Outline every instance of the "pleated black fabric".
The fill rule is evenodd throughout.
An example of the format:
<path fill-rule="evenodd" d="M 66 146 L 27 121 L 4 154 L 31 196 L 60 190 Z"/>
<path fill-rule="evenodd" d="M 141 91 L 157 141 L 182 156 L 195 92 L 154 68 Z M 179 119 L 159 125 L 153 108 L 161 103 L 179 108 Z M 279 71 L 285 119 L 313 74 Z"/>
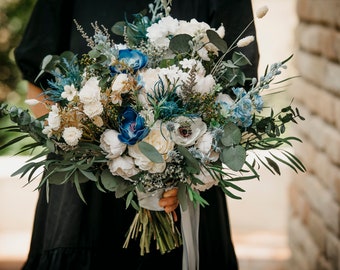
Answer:
<path fill-rule="evenodd" d="M 59 186 L 53 185 L 49 186 L 49 202 L 46 201 L 46 186 L 39 191 L 29 256 L 22 270 L 84 270 L 123 269 L 128 270 L 147 269 L 180 270 L 182 263 L 182 247 L 164 255 L 156 251 L 140 257 L 138 242 L 132 241 L 128 249 L 122 248 L 127 230 L 135 214 L 135 209 L 125 209 L 125 200 L 115 199 L 113 194 L 99 192 L 92 181 L 81 185 L 87 204 L 81 201 L 74 186 L 67 184 Z M 38 0 L 21 43 L 15 51 L 16 62 L 22 71 L 24 79 L 37 84 L 34 80 L 40 70 L 40 63 L 46 54 L 59 54 L 67 49 L 79 54 L 89 51 L 85 41 L 77 30 L 73 21 L 75 18 L 89 35 L 94 34 L 90 22 L 96 22 L 110 28 L 114 23 L 146 8 L 150 1 L 142 0 L 126 1 L 106 0 Z M 222 191 L 215 187 L 202 194 L 211 205 L 201 209 L 200 220 L 200 270 L 215 269 L 238 270 L 236 257 L 230 233 L 229 220 L 225 197 Z M 172 16 L 182 19 L 195 18 L 199 21 L 204 21 L 217 28 L 222 22 L 226 28 L 226 39 L 229 45 L 252 19 L 251 0 L 199 0 L 195 1 L 181 0 L 173 0 Z M 256 43 L 243 49 L 254 65 L 246 71 L 249 76 L 257 76 L 258 51 Z M 245 35 L 251 34 L 255 35 L 255 30 L 252 26 Z M 113 37 L 117 42 L 121 41 L 120 37 Z"/>

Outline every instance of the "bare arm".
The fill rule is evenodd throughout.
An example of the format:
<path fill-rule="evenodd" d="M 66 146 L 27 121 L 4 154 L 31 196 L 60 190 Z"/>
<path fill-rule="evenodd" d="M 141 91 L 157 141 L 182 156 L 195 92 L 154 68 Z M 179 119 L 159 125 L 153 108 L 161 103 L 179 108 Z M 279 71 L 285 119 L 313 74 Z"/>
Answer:
<path fill-rule="evenodd" d="M 42 116 L 48 113 L 48 110 L 44 104 L 45 102 L 43 92 L 41 88 L 29 82 L 27 88 L 27 99 L 35 99 L 43 102 L 31 107 L 31 109 L 33 113 L 37 118 Z"/>

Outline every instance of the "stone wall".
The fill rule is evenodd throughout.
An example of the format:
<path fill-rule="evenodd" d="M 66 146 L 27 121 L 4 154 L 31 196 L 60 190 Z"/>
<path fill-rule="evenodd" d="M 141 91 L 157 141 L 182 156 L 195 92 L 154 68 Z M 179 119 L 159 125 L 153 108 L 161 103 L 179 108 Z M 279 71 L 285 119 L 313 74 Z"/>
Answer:
<path fill-rule="evenodd" d="M 302 115 L 306 117 L 305 121 L 298 125 L 295 131 L 304 143 L 296 146 L 296 153 L 304 163 L 307 169 L 307 173 L 294 175 L 290 190 L 289 244 L 291 249 L 291 258 L 288 269 L 293 270 L 340 270 L 340 0 L 298 0 L 296 9 L 299 19 L 299 23 L 296 32 L 297 52 L 295 56 L 296 67 L 301 78 L 295 79 L 291 90 L 295 105 L 299 107 Z"/>

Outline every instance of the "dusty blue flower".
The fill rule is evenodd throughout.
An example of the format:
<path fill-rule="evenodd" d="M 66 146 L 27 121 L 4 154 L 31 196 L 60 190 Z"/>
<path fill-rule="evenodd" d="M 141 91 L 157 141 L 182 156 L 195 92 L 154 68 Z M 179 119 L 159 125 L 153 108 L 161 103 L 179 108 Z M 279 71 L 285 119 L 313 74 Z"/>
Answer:
<path fill-rule="evenodd" d="M 133 145 L 140 141 L 148 135 L 149 129 L 145 124 L 145 119 L 136 112 L 133 108 L 129 107 L 128 106 L 120 117 L 120 124 L 119 128 L 120 134 L 118 135 L 118 139 L 122 142 L 129 145 Z"/>
<path fill-rule="evenodd" d="M 127 49 L 119 50 L 119 52 L 118 61 L 122 64 L 116 65 L 114 65 L 109 67 L 112 75 L 113 74 L 124 72 L 123 73 L 128 71 L 128 69 L 133 69 L 131 70 L 136 71 L 142 68 L 147 64 L 147 60 L 148 60 L 147 56 L 138 50 Z"/>

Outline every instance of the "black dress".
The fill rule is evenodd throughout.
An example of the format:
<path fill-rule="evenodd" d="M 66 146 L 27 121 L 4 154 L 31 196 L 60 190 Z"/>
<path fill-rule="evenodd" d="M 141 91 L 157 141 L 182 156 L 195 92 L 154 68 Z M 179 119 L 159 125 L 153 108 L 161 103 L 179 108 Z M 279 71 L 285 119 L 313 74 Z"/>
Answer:
<path fill-rule="evenodd" d="M 132 240 L 128 249 L 122 249 L 127 229 L 136 213 L 132 208 L 126 209 L 124 200 L 115 198 L 113 194 L 99 192 L 92 182 L 81 184 L 87 204 L 81 201 L 74 186 L 67 184 L 59 186 L 51 184 L 49 204 L 46 200 L 46 191 L 44 186 L 39 192 L 29 256 L 23 268 L 25 270 L 81 270 L 124 269 L 128 270 L 143 269 L 163 269 L 180 270 L 182 265 L 182 247 L 161 256 L 158 251 L 140 257 L 138 243 Z M 117 21 L 145 9 L 151 0 L 127 0 L 123 1 L 107 0 L 38 0 L 22 41 L 15 51 L 16 61 L 22 72 L 24 79 L 33 82 L 38 73 L 42 58 L 48 54 L 59 54 L 67 49 L 79 54 L 88 51 L 85 41 L 76 29 L 73 19 L 76 19 L 90 36 L 94 33 L 89 23 L 97 21 L 109 28 Z M 230 233 L 229 220 L 224 193 L 217 188 L 213 188 L 203 194 L 211 205 L 200 210 L 200 269 L 223 269 L 234 270 L 238 269 L 235 253 Z M 180 19 L 195 18 L 199 21 L 204 21 L 217 28 L 221 23 L 225 24 L 227 40 L 229 45 L 252 19 L 251 0 L 173 0 L 173 16 Z M 253 43 L 245 52 L 254 64 L 247 72 L 249 76 L 256 76 L 258 59 L 257 43 Z M 255 34 L 255 30 L 252 26 L 247 33 Z M 113 37 L 119 43 L 120 37 Z"/>

